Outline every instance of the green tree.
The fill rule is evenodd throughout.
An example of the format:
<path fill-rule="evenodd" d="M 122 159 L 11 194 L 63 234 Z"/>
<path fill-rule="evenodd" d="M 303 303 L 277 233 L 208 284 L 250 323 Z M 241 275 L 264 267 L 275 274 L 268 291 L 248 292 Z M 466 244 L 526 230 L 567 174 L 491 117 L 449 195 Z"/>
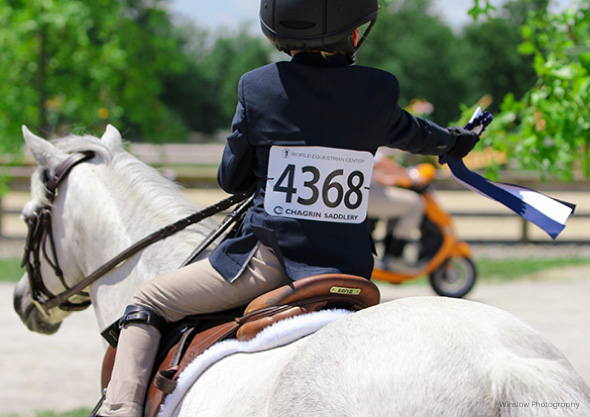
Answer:
<path fill-rule="evenodd" d="M 186 51 L 187 66 L 181 74 L 175 74 L 166 81 L 165 102 L 181 116 L 183 121 L 191 130 L 207 133 L 229 128 L 236 108 L 237 100 L 237 88 L 240 77 L 246 72 L 262 65 L 268 64 L 271 60 L 272 47 L 261 37 L 250 34 L 246 28 L 242 28 L 234 34 L 222 35 L 213 38 L 203 32 L 191 30 L 191 26 L 187 26 L 186 31 L 187 46 Z"/>
<path fill-rule="evenodd" d="M 124 127 L 128 138 L 145 137 L 155 139 L 181 137 L 185 130 L 179 120 L 161 101 L 163 77 L 183 69 L 184 64 L 176 31 L 160 1 L 144 2 L 136 0 L 11 0 L 0 3 L 0 44 L 2 51 L 0 58 L 0 97 L 0 133 L 5 152 L 10 150 L 10 144 L 20 143 L 20 124 L 26 124 L 46 135 L 59 134 L 78 129 L 89 130 L 102 130 L 106 122 Z"/>
<path fill-rule="evenodd" d="M 552 176 L 569 180 L 578 168 L 586 176 L 590 176 L 590 0 L 578 1 L 577 7 L 555 14 L 548 11 L 547 3 L 531 13 L 521 29 L 523 41 L 519 48 L 520 52 L 533 57 L 537 83 L 518 101 L 512 93 L 507 95 L 502 104 L 502 110 L 492 125 L 486 143 L 504 152 L 510 157 L 516 157 L 523 167 L 536 169 L 544 176 Z"/>
<path fill-rule="evenodd" d="M 519 99 L 534 85 L 537 79 L 533 65 L 533 57 L 520 54 L 517 48 L 521 42 L 520 27 L 524 24 L 530 7 L 521 1 L 512 1 L 504 6 L 500 15 L 481 22 L 475 22 L 463 29 L 463 35 L 466 45 L 464 64 L 468 70 L 468 80 L 469 84 L 465 100 L 469 104 L 477 102 L 483 95 L 488 95 L 493 99 L 489 108 L 493 113 L 497 113 L 504 96 L 509 93 Z"/>
<path fill-rule="evenodd" d="M 434 112 L 430 117 L 441 125 L 457 118 L 459 114 L 459 103 L 463 102 L 468 85 L 463 43 L 452 30 L 437 17 L 429 13 L 432 0 L 396 0 L 384 1 L 378 16 L 378 21 L 358 56 L 359 64 L 374 66 L 393 73 L 400 79 L 401 91 L 400 104 L 404 106 L 414 99 L 424 99 L 434 105 Z"/>

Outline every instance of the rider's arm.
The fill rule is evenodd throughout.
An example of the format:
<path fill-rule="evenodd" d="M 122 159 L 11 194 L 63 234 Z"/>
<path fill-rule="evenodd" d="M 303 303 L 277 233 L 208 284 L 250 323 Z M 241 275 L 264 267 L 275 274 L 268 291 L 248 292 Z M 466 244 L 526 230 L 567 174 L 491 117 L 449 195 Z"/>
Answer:
<path fill-rule="evenodd" d="M 450 132 L 446 129 L 428 120 L 416 117 L 404 110 L 396 106 L 392 119 L 394 121 L 390 126 L 389 136 L 392 141 L 387 145 L 416 154 L 433 155 L 442 155 L 451 149 L 453 145 L 453 138 Z"/>
<path fill-rule="evenodd" d="M 387 135 L 389 139 L 387 146 L 417 154 L 432 155 L 441 155 L 445 153 L 453 147 L 454 143 L 453 137 L 448 130 L 426 119 L 414 116 L 400 107 L 399 104 L 400 89 L 398 80 L 394 75 L 390 74 L 388 96 L 393 99 L 393 104 L 389 118 L 388 130 Z"/>
<path fill-rule="evenodd" d="M 240 97 L 232 124 L 232 133 L 227 137 L 227 141 L 225 146 L 221 163 L 218 170 L 218 180 L 219 184 L 223 190 L 231 194 L 245 193 L 253 191 L 255 187 L 257 179 L 254 173 L 256 161 L 255 148 L 247 142 L 248 132 L 246 114 L 241 94 L 242 90 L 240 81 L 239 94 Z"/>

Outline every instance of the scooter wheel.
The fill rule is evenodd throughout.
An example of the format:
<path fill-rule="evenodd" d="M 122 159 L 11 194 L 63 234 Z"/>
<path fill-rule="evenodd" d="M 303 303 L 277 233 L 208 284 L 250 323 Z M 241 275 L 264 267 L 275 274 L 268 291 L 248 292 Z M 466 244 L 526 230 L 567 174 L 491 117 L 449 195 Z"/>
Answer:
<path fill-rule="evenodd" d="M 429 278 L 431 286 L 438 295 L 456 298 L 464 297 L 474 286 L 477 276 L 477 271 L 474 263 L 469 258 L 463 257 L 453 257 L 448 260 L 430 274 Z"/>

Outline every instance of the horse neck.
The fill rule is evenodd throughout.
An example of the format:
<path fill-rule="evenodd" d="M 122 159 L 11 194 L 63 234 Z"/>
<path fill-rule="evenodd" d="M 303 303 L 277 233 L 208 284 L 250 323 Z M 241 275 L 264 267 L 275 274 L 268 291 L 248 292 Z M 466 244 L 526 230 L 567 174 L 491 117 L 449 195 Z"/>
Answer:
<path fill-rule="evenodd" d="M 128 180 L 109 165 L 99 164 L 83 164 L 74 171 L 63 185 L 55 207 L 54 229 L 65 276 L 85 277 L 130 246 L 153 232 L 199 209 L 186 200 L 179 191 L 175 193 L 160 180 L 140 182 L 130 188 L 127 184 Z M 212 224 L 203 224 L 190 231 L 179 233 L 142 251 L 92 285 L 90 292 L 99 327 L 103 329 L 119 317 L 130 300 L 134 291 L 140 284 L 161 274 L 177 268 L 211 228 Z M 166 194 L 166 198 L 149 198 L 160 194 Z"/>

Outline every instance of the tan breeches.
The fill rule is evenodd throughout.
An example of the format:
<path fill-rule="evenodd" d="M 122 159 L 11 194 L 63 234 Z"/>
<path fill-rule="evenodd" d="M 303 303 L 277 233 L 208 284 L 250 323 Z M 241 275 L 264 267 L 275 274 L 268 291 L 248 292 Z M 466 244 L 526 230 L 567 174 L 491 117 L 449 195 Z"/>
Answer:
<path fill-rule="evenodd" d="M 400 239 L 411 240 L 413 236 L 419 228 L 424 214 L 424 204 L 421 196 L 413 191 L 405 189 L 393 187 L 385 187 L 377 184 L 373 184 L 369 193 L 368 216 L 371 217 L 389 219 L 399 219 L 394 230 L 394 236 Z"/>
<path fill-rule="evenodd" d="M 253 257 L 239 277 L 232 283 L 228 282 L 210 265 L 208 258 L 156 278 L 143 284 L 134 294 L 131 304 L 137 305 L 151 309 L 169 322 L 175 322 L 189 315 L 220 311 L 244 305 L 257 296 L 290 282 L 278 260 L 267 247 L 260 245 Z M 107 389 L 106 399 L 98 414 L 102 416 L 139 417 L 143 414 L 143 405 L 160 338 L 159 332 L 152 326 L 132 323 L 123 328 L 119 340 L 112 377 Z"/>

